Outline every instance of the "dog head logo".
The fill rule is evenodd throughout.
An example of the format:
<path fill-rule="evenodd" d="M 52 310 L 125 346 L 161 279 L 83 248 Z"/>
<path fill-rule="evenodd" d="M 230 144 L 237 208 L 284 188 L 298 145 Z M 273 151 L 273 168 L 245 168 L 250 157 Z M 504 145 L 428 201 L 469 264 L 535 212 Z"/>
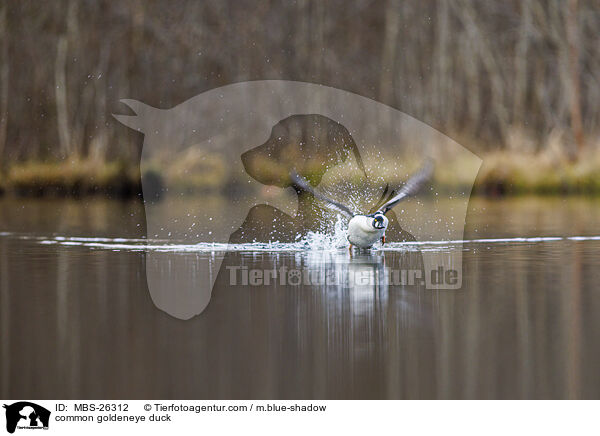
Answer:
<path fill-rule="evenodd" d="M 148 249 L 146 257 L 147 282 L 152 299 L 158 308 L 180 319 L 188 319 L 202 312 L 209 303 L 213 285 L 226 253 L 241 243 L 283 242 L 305 230 L 326 230 L 335 219 L 335 214 L 327 216 L 321 203 L 304 193 L 290 178 L 290 170 L 296 170 L 313 186 L 327 187 L 328 192 L 359 210 L 370 210 L 377 201 L 400 187 L 400 183 L 427 158 L 435 161 L 436 172 L 448 174 L 451 162 L 460 162 L 461 183 L 444 188 L 444 195 L 429 195 L 428 201 L 409 199 L 411 214 L 396 210 L 398 235 L 403 235 L 401 240 L 462 240 L 468 200 L 481 160 L 466 149 L 439 132 L 403 113 L 378 102 L 338 89 L 307 83 L 284 81 L 256 81 L 229 85 L 206 92 L 170 109 L 157 109 L 136 100 L 122 100 L 135 114 L 114 116 L 123 124 L 144 134 L 141 162 L 142 183 L 149 240 L 172 241 L 173 248 Z M 423 251 L 423 262 L 427 271 L 457 269 L 462 262 L 461 251 L 457 250 L 451 255 Z M 450 217 L 438 202 L 447 197 L 456 198 Z M 427 288 L 461 288 L 459 277 L 453 284 L 427 282 Z M 203 185 L 200 195 L 186 196 L 186 192 L 196 189 Z M 220 199 L 212 198 L 206 191 L 219 191 Z M 442 192 L 433 179 L 431 191 Z M 352 190 L 347 181 L 361 188 Z M 199 254 L 198 247 L 211 248 Z"/>
<path fill-rule="evenodd" d="M 17 402 L 10 405 L 4 405 L 6 417 L 6 428 L 9 433 L 14 433 L 16 429 L 48 429 L 50 416 L 50 411 L 43 407 L 31 402 L 21 401 L 23 402 Z"/>

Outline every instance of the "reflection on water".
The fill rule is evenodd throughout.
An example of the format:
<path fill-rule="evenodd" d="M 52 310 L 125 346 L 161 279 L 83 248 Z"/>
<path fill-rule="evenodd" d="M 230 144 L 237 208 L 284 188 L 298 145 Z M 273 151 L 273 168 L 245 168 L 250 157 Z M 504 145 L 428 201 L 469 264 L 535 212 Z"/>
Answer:
<path fill-rule="evenodd" d="M 145 282 L 147 253 L 127 247 L 143 237 L 143 208 L 139 204 L 92 200 L 84 201 L 0 200 L 0 232 L 10 232 L 0 236 L 0 396 L 7 398 L 546 398 L 598 398 L 600 394 L 600 344 L 599 239 L 535 239 L 515 241 L 484 241 L 488 238 L 599 236 L 600 205 L 591 199 L 472 201 L 464 239 L 484 240 L 463 246 L 441 245 L 442 251 L 463 250 L 463 288 L 459 291 L 430 291 L 419 285 L 398 285 L 386 275 L 386 270 L 419 268 L 421 260 L 418 250 L 397 250 L 356 253 L 351 259 L 346 251 L 238 251 L 226 253 L 208 306 L 202 314 L 187 321 L 176 320 L 156 308 Z M 273 280 L 253 285 L 231 284 L 230 266 L 253 270 L 298 271 L 342 277 L 345 281 L 291 284 Z M 216 254 L 207 251 L 180 252 L 190 266 Z M 65 237 L 100 238 L 87 245 Z M 353 275 L 367 280 L 346 280 Z M 107 242 L 103 238 L 126 238 Z"/>

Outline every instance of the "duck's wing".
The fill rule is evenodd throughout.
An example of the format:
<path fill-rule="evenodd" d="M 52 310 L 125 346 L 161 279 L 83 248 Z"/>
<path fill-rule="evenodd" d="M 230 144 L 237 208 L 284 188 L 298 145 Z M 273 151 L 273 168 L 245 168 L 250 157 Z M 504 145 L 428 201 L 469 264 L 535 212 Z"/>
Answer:
<path fill-rule="evenodd" d="M 378 209 L 384 214 L 385 214 L 397 204 L 408 197 L 416 194 L 430 178 L 433 171 L 433 164 L 431 160 L 428 160 L 416 173 L 412 175 L 404 185 L 400 189 L 396 195 L 391 198 Z"/>
<path fill-rule="evenodd" d="M 387 183 L 381 195 L 379 200 L 375 203 L 373 207 L 370 208 L 369 213 L 369 214 L 373 214 L 378 211 L 379 211 L 381 206 L 388 202 L 390 199 L 394 197 L 396 193 L 398 188 L 394 188 L 390 190 L 390 186 Z"/>
<path fill-rule="evenodd" d="M 350 219 L 356 214 L 343 204 L 331 199 L 322 193 L 314 189 L 306 179 L 299 175 L 293 170 L 292 170 L 290 174 L 291 179 L 297 186 L 306 191 L 310 193 L 315 197 L 329 204 L 337 209 Z"/>

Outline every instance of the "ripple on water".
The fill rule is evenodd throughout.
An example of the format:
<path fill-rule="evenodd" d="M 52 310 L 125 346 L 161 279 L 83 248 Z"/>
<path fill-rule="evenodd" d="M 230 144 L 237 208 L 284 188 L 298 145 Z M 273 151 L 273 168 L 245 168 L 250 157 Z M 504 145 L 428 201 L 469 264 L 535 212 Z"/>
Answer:
<path fill-rule="evenodd" d="M 299 252 L 310 251 L 337 252 L 348 248 L 344 227 L 338 223 L 332 233 L 311 232 L 292 243 L 274 242 L 258 242 L 237 244 L 210 242 L 189 243 L 188 241 L 180 241 L 160 239 L 57 236 L 50 237 L 26 235 L 18 235 L 8 232 L 0 232 L 0 237 L 10 236 L 30 240 L 35 240 L 40 244 L 49 245 L 56 244 L 66 246 L 80 246 L 99 249 L 134 251 L 180 252 L 184 253 L 195 252 L 203 253 L 210 252 Z M 600 240 L 600 235 L 588 236 L 489 238 L 474 239 L 427 241 L 389 242 L 383 246 L 377 245 L 373 250 L 384 251 L 449 251 L 458 249 L 462 246 L 477 245 L 510 244 L 529 244 L 546 243 L 560 241 L 595 241 Z"/>

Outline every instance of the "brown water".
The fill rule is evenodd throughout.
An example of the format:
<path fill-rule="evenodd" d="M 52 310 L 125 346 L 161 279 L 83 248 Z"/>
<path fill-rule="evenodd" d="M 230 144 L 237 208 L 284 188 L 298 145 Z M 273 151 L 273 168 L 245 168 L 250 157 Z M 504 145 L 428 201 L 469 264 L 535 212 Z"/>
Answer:
<path fill-rule="evenodd" d="M 230 286 L 226 264 L 268 269 L 283 265 L 301 270 L 337 268 L 341 254 L 329 263 L 326 257 L 316 260 L 298 252 L 228 252 L 206 311 L 186 322 L 172 317 L 155 307 L 146 283 L 146 252 L 134 249 L 60 243 L 63 237 L 140 238 L 144 233 L 144 210 L 140 203 L 103 200 L 17 200 L 4 198 L 0 202 L 0 247 L 0 398 L 226 398 L 600 398 L 600 240 L 484 241 L 441 250 L 463 249 L 463 289 L 458 291 L 431 291 L 418 286 L 372 285 L 359 287 L 300 285 Z M 524 199 L 493 201 L 471 199 L 464 239 L 600 235 L 600 202 L 592 199 Z M 355 255 L 346 265 L 376 270 L 383 262 L 389 267 L 414 263 L 414 253 L 397 252 Z M 206 253 L 181 253 L 192 260 Z"/>

